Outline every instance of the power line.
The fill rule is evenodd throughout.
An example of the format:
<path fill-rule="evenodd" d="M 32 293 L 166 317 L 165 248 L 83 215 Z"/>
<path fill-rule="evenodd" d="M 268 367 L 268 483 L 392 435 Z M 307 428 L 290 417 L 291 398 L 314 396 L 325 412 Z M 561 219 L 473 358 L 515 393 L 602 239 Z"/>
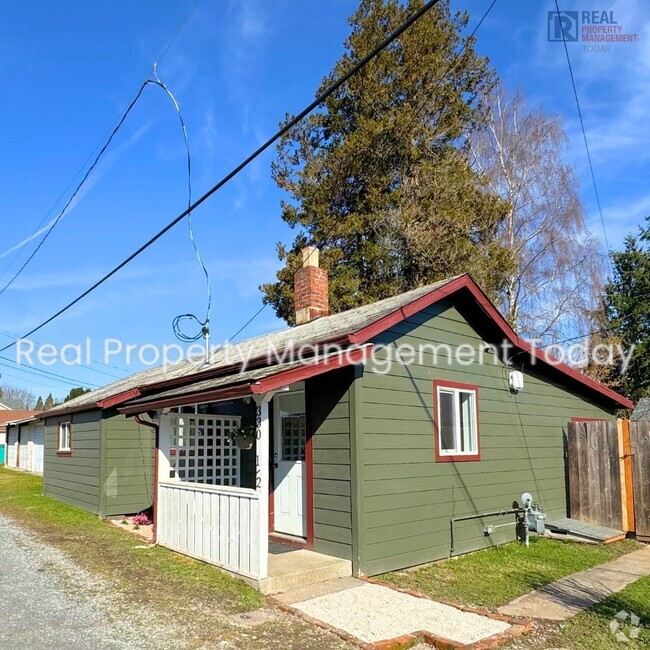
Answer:
<path fill-rule="evenodd" d="M 572 65 L 564 31 L 561 27 L 563 44 L 564 48 L 569 72 L 580 124 L 587 156 L 592 181 L 599 214 L 608 255 L 610 269 L 612 264 L 609 255 L 611 249 L 608 238 L 598 189 L 592 160 L 585 127 L 581 108 L 579 100 Z M 555 1 L 557 16 L 560 25 L 561 18 L 558 0 Z"/>
<path fill-rule="evenodd" d="M 147 84 L 146 80 L 140 87 L 137 93 L 125 111 L 112 131 L 109 137 L 80 181 L 64 206 L 53 221 L 42 239 L 23 264 L 5 285 L 0 290 L 0 296 L 4 293 L 22 273 L 36 255 L 47 240 L 54 229 L 63 217 L 77 195 L 97 165 L 108 148 L 129 114 L 139 99 L 143 91 Z"/>
<path fill-rule="evenodd" d="M 238 174 L 306 116 L 310 113 L 361 69 L 394 41 L 414 23 L 441 0 L 431 0 L 416 12 L 382 42 L 363 58 L 344 75 L 317 96 L 315 100 L 282 127 L 270 138 L 239 164 L 190 206 L 120 263 L 81 294 L 54 314 L 25 334 L 23 338 L 27 337 L 41 329 L 67 311 L 104 283 L 147 249 L 182 220 Z M 0 349 L 0 353 L 15 345 L 15 341 Z"/>
<path fill-rule="evenodd" d="M 95 368 L 89 366 L 85 366 L 88 370 L 116 379 L 121 379 L 125 375 L 117 375 Z M 92 359 L 91 358 L 91 363 L 105 366 L 119 371 L 123 373 L 129 372 L 126 368 L 122 368 Z M 0 330 L 0 333 L 10 339 L 16 340 L 20 337 L 6 330 Z M 41 344 L 32 338 L 31 340 L 35 345 L 40 346 Z"/>
<path fill-rule="evenodd" d="M 80 385 L 79 381 L 62 375 L 31 366 L 27 367 L 7 357 L 0 356 L 0 366 L 11 368 L 13 371 L 17 371 L 41 375 L 44 375 L 48 378 L 54 378 L 54 380 L 66 383 L 76 387 Z M 99 388 L 99 386 L 95 384 L 90 384 L 86 383 L 87 386 L 93 388 Z"/>
<path fill-rule="evenodd" d="M 36 228 L 33 234 L 29 237 L 28 241 L 35 237 L 43 224 L 54 210 L 55 206 L 59 203 L 73 185 L 74 181 L 92 159 L 94 161 L 79 183 L 71 196 L 45 233 L 43 238 L 21 267 L 7 283 L 0 290 L 0 296 L 17 279 L 37 254 L 54 229 L 58 224 L 95 167 L 129 113 L 139 98 L 152 72 L 149 72 L 142 82 L 136 95 L 122 112 L 120 117 L 115 121 L 86 160 L 65 189 L 57 199 Z M 152 69 L 154 71 L 165 56 L 189 20 L 200 0 L 196 0 L 182 22 L 157 59 Z M 11 267 L 21 252 L 20 248 L 2 272 L 0 278 L 4 276 Z M 109 138 L 102 146 L 107 137 Z"/>

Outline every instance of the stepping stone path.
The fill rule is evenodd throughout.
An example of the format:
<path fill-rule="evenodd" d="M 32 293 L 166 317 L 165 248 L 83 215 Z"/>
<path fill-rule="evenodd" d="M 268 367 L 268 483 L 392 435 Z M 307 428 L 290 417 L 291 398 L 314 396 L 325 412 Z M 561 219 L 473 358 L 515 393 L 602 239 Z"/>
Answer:
<path fill-rule="evenodd" d="M 641 550 L 630 553 L 612 561 L 572 575 L 552 583 L 512 601 L 498 610 L 502 615 L 523 618 L 534 618 L 560 621 L 568 619 L 590 608 L 623 589 L 640 578 L 650 575 L 650 546 Z"/>

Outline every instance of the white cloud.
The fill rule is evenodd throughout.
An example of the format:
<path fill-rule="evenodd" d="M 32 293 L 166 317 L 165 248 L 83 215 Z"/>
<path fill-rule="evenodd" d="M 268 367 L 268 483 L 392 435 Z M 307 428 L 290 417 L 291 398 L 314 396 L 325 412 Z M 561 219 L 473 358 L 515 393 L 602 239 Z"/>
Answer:
<path fill-rule="evenodd" d="M 110 150 L 105 154 L 70 204 L 65 213 L 59 220 L 59 223 L 68 216 L 83 199 L 92 188 L 106 173 L 125 152 L 138 141 L 151 126 L 150 122 L 141 127 L 136 131 L 123 143 Z M 29 243 L 48 231 L 54 224 L 63 207 L 62 205 L 56 212 L 57 216 L 53 217 L 49 222 L 26 238 L 11 247 L 0 254 L 0 259 L 4 258 L 12 253 L 21 249 Z"/>

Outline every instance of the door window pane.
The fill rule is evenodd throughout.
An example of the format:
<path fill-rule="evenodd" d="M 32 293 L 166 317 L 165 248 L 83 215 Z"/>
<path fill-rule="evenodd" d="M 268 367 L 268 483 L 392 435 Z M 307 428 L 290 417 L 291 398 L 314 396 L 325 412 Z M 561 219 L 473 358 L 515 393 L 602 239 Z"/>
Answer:
<path fill-rule="evenodd" d="M 295 416 L 287 416 L 282 418 L 282 460 L 287 461 L 305 461 L 305 444 L 306 440 L 305 419 L 304 415 L 297 415 Z"/>
<path fill-rule="evenodd" d="M 279 410 L 281 445 L 281 456 L 283 461 L 305 461 L 305 455 L 306 434 L 305 401 L 304 392 L 280 394 L 277 402 Z"/>

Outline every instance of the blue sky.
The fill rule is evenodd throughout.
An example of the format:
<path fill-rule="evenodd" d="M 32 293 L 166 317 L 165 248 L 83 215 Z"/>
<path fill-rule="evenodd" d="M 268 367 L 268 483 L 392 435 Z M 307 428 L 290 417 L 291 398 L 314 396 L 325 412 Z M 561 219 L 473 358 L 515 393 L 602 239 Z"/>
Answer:
<path fill-rule="evenodd" d="M 0 82 L 4 93 L 2 127 L 0 274 L 12 260 L 14 270 L 33 248 L 35 241 L 14 253 L 4 254 L 33 233 L 87 159 L 134 94 L 153 63 L 194 4 L 188 0 L 114 4 L 29 2 L 6 5 L 0 25 Z M 176 95 L 184 114 L 193 151 L 193 190 L 197 197 L 274 132 L 286 112 L 297 112 L 313 98 L 316 87 L 340 56 L 356 1 L 334 0 L 324 5 L 299 0 L 220 2 L 201 0 L 159 67 L 160 77 Z M 187 203 L 183 145 L 174 109 L 160 89 L 149 87 L 129 117 L 95 175 L 24 274 L 0 299 L 0 344 L 11 340 L 1 332 L 23 333 L 60 308 L 179 213 Z M 580 42 L 569 45 L 598 182 L 610 244 L 616 248 L 650 211 L 648 160 L 650 153 L 650 6 L 641 0 L 563 1 L 561 9 L 611 11 L 624 31 L 639 34 L 637 44 L 613 44 L 607 52 L 585 52 Z M 60 346 L 92 337 L 96 362 L 89 367 L 43 366 L 46 370 L 71 377 L 75 383 L 98 386 L 128 372 L 123 355 L 106 366 L 100 363 L 102 341 L 108 337 L 139 345 L 174 343 L 170 320 L 179 313 L 204 311 L 205 290 L 183 222 L 111 281 L 35 336 L 35 341 Z M 270 177 L 270 151 L 194 213 L 195 234 L 213 279 L 214 300 L 212 328 L 214 342 L 228 340 L 261 305 L 258 284 L 272 280 L 278 265 L 274 244 L 294 237 L 279 217 L 282 195 Z M 563 116 L 570 141 L 566 156 L 577 168 L 590 228 L 603 239 L 562 45 L 547 41 L 547 12 L 555 6 L 551 0 L 532 3 L 500 0 L 479 31 L 477 49 L 487 55 L 508 87 L 522 89 L 529 100 Z M 1 381 L 62 397 L 70 387 L 64 383 L 0 365 Z M 281 326 L 269 307 L 239 337 L 253 336 Z M 471 12 L 470 30 L 489 4 L 487 0 L 458 0 L 452 6 Z"/>

